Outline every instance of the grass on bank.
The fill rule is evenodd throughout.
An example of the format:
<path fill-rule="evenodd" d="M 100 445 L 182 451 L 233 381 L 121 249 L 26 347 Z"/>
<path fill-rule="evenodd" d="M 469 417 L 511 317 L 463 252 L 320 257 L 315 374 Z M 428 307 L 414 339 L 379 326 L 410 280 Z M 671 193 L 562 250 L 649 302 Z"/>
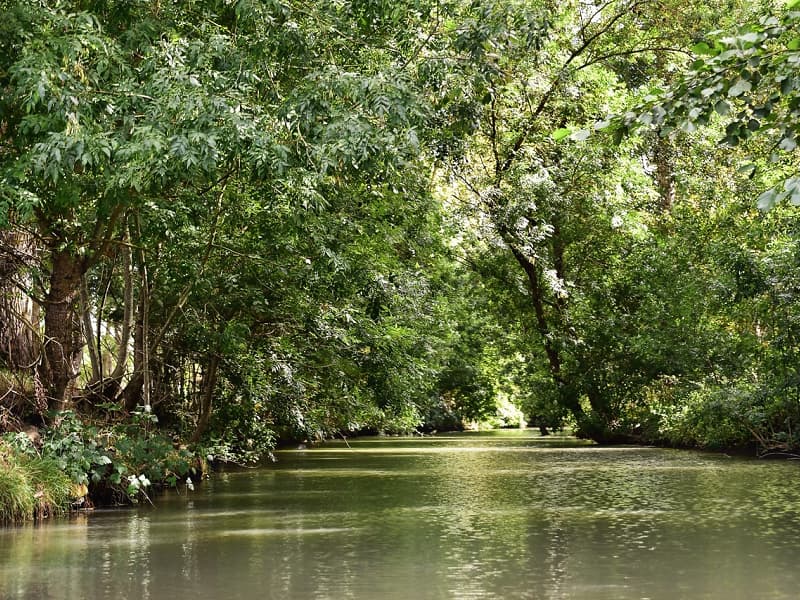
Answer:
<path fill-rule="evenodd" d="M 0 441 L 0 522 L 7 523 L 46 518 L 52 515 L 62 514 L 70 508 L 72 484 L 68 476 L 60 470 L 58 464 L 52 459 L 20 455 L 7 443 Z"/>

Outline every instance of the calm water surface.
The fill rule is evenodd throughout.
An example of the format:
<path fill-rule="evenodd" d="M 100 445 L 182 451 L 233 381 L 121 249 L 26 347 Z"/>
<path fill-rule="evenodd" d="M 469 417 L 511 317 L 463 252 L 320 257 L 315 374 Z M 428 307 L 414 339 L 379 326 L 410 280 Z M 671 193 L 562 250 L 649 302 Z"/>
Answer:
<path fill-rule="evenodd" d="M 792 462 L 760 462 L 699 453 L 642 448 L 601 448 L 562 438 L 538 438 L 531 432 L 501 432 L 418 438 L 374 438 L 277 453 L 278 462 L 263 469 L 217 474 L 195 491 L 159 497 L 156 508 L 96 512 L 44 526 L 0 529 L 0 599 L 222 600 L 227 599 L 443 599 L 498 598 L 622 600 L 631 599 L 794 599 L 800 596 L 797 549 L 800 538 L 800 465 Z"/>

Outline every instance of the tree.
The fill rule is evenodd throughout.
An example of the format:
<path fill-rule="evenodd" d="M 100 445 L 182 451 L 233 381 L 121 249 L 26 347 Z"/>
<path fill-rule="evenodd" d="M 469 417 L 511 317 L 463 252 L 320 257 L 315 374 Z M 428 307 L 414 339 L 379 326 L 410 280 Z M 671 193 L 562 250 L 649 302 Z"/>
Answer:
<path fill-rule="evenodd" d="M 661 74 L 687 56 L 688 39 L 720 13 L 705 7 L 690 10 L 670 2 L 608 2 L 554 7 L 482 4 L 465 13 L 450 48 L 453 57 L 469 57 L 476 65 L 457 84 L 466 94 L 448 104 L 453 131 L 470 131 L 469 146 L 444 146 L 468 216 L 479 235 L 468 252 L 496 256 L 491 263 L 500 263 L 502 255 L 516 263 L 517 274 L 493 265 L 489 270 L 498 286 L 508 286 L 528 347 L 523 354 L 550 379 L 549 391 L 573 414 L 584 433 L 599 440 L 629 439 L 637 425 L 624 422 L 627 404 L 649 383 L 671 371 L 664 362 L 647 365 L 644 356 L 630 356 L 630 339 L 639 334 L 638 303 L 626 300 L 621 283 L 630 264 L 621 261 L 625 214 L 655 212 L 667 218 L 675 201 L 673 167 L 659 142 L 654 150 L 634 144 L 615 149 L 605 140 L 593 140 L 590 131 L 597 115 L 621 107 L 626 96 L 654 74 Z M 649 154 L 656 167 L 650 176 L 642 166 Z M 660 200 L 653 203 L 654 187 Z"/>
<path fill-rule="evenodd" d="M 621 134 L 641 125 L 657 125 L 664 136 L 676 128 L 691 132 L 717 118 L 727 124 L 721 143 L 734 148 L 754 135 L 765 135 L 774 150 L 770 172 L 786 173 L 782 187 L 771 187 L 758 197 L 758 207 L 767 210 L 786 198 L 793 205 L 800 204 L 800 181 L 793 174 L 797 162 L 781 155 L 796 150 L 800 126 L 798 116 L 800 100 L 796 69 L 800 54 L 800 4 L 791 1 L 778 15 L 771 3 L 765 3 L 754 17 L 733 30 L 712 32 L 691 47 L 697 58 L 675 83 L 663 89 L 652 88 L 640 105 L 619 118 L 617 132 Z M 752 172 L 756 165 L 746 167 Z"/>
<path fill-rule="evenodd" d="M 40 302 L 44 313 L 44 355 L 39 374 L 52 407 L 67 406 L 72 396 L 84 344 L 78 305 L 82 282 L 91 268 L 103 261 L 122 237 L 120 223 L 149 202 L 168 209 L 173 194 L 193 192 L 199 198 L 212 193 L 237 159 L 246 128 L 256 124 L 243 118 L 251 105 L 243 102 L 250 83 L 243 82 L 236 59 L 237 51 L 224 29 L 204 21 L 199 27 L 191 24 L 192 15 L 164 15 L 154 6 L 136 15 L 128 11 L 98 15 L 65 12 L 66 7 L 20 3 L 9 8 L 15 28 L 5 49 L 4 81 L 6 114 L 2 179 L 6 216 L 18 225 L 34 223 L 47 280 Z M 120 18 L 132 20 L 126 36 L 116 36 Z M 184 38 L 161 38 L 159 32 L 182 28 Z"/>
<path fill-rule="evenodd" d="M 255 179 L 262 194 L 284 194 L 295 184 L 294 199 L 305 209 L 324 209 L 331 182 L 365 176 L 367 181 L 398 171 L 415 153 L 414 123 L 418 116 L 401 67 L 392 79 L 384 69 L 395 29 L 407 25 L 402 14 L 385 7 L 307 7 L 288 3 L 271 7 L 242 3 L 233 7 L 211 2 L 194 3 L 190 10 L 158 4 L 50 3 L 35 4 L 6 2 L 10 19 L 3 54 L 2 192 L 5 219 L 16 228 L 32 226 L 42 253 L 41 265 L 47 279 L 37 300 L 44 312 L 44 359 L 38 372 L 52 407 L 66 407 L 72 397 L 91 317 L 81 322 L 80 292 L 88 277 L 115 256 L 123 263 L 127 253 L 118 249 L 134 246 L 127 273 L 137 278 L 138 314 L 134 374 L 125 391 L 127 408 L 133 407 L 148 390 L 149 357 L 185 304 L 194 284 L 186 282 L 158 330 L 151 333 L 147 317 L 153 302 L 154 257 L 174 233 L 163 229 L 159 238 L 138 239 L 177 212 L 206 225 L 199 276 L 216 249 L 216 231 L 223 216 L 225 190 Z M 378 32 L 375 45 L 362 49 L 348 43 L 348 38 L 364 41 Z"/>

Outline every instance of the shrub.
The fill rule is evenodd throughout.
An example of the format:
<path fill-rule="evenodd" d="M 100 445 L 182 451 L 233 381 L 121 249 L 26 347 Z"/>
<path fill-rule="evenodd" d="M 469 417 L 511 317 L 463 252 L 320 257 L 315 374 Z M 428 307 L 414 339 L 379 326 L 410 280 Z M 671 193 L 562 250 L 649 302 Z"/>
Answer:
<path fill-rule="evenodd" d="M 71 411 L 63 411 L 56 416 L 51 427 L 43 430 L 41 455 L 53 459 L 64 473 L 77 485 L 87 485 L 92 481 L 99 481 L 105 474 L 111 460 L 101 441 L 102 436 L 95 427 L 86 424 Z"/>
<path fill-rule="evenodd" d="M 691 446 L 713 449 L 758 448 L 761 453 L 778 452 L 795 452 L 800 446 L 800 403 L 798 399 L 798 390 L 794 386 L 781 385 L 765 380 L 756 382 L 748 379 L 739 379 L 722 383 L 711 383 L 679 388 L 669 402 L 653 402 L 650 408 L 659 418 L 658 439 L 672 445 Z"/>
<path fill-rule="evenodd" d="M 151 413 L 134 413 L 130 421 L 100 427 L 83 421 L 69 410 L 55 416 L 52 426 L 43 430 L 41 455 L 66 476 L 77 497 L 90 492 L 94 500 L 106 504 L 136 502 L 141 498 L 148 498 L 147 491 L 152 486 L 164 486 L 175 487 L 180 479 L 195 473 L 198 462 L 191 453 L 183 449 L 176 449 L 168 436 L 154 428 L 157 420 Z M 26 446 L 22 435 L 14 438 L 21 451 L 31 454 L 31 448 Z M 50 469 L 49 464 L 41 472 L 43 477 Z M 60 496 L 54 495 L 52 499 L 57 506 Z"/>

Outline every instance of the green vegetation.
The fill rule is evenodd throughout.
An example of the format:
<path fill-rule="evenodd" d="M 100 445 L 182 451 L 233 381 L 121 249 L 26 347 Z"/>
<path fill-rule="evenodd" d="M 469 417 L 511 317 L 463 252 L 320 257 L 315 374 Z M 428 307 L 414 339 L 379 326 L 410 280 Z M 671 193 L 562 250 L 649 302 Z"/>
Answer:
<path fill-rule="evenodd" d="M 31 519 L 35 517 L 44 518 L 65 512 L 70 505 L 72 490 L 71 482 L 59 467 L 58 463 L 53 459 L 27 455 L 16 452 L 12 444 L 0 441 L 0 522 L 6 523 Z"/>
<path fill-rule="evenodd" d="M 45 517 L 63 512 L 71 507 L 80 508 L 95 501 L 107 504 L 132 503 L 150 499 L 147 493 L 154 489 L 194 484 L 190 481 L 202 476 L 205 465 L 194 453 L 178 448 L 161 432 L 153 429 L 153 416 L 134 414 L 132 420 L 99 427 L 80 420 L 71 410 L 59 414 L 48 427 L 36 433 L 37 444 L 28 433 L 6 434 L 0 438 L 0 460 L 7 468 L 0 493 L 11 508 L 4 519 L 15 520 Z"/>
<path fill-rule="evenodd" d="M 17 449 L 4 460 L 53 459 L 75 485 L 86 485 L 96 501 L 144 499 L 150 485 L 178 485 L 206 460 L 254 461 L 266 456 L 279 440 L 517 423 L 520 414 L 543 431 L 566 426 L 597 442 L 633 442 L 794 453 L 800 444 L 800 381 L 797 374 L 800 237 L 796 222 L 799 43 L 797 3 L 718 0 L 689 8 L 679 0 L 535 1 L 268 2 L 203 0 L 190 3 L 0 0 L 0 429 L 13 433 L 32 423 L 43 427 L 39 446 Z"/>

